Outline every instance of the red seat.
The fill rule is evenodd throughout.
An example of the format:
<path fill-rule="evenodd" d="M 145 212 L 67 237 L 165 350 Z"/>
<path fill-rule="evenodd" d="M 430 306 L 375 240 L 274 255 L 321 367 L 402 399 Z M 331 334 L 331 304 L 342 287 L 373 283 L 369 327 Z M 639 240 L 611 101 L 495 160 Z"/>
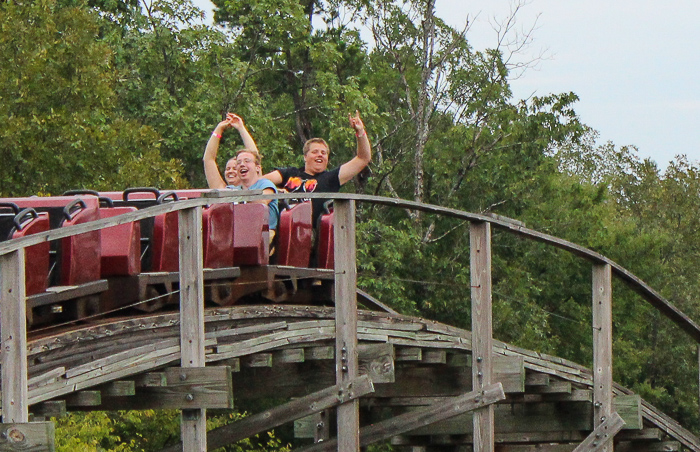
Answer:
<path fill-rule="evenodd" d="M 234 208 L 233 204 L 227 203 L 222 204 L 214 204 L 203 209 L 202 217 L 203 225 L 203 255 L 205 268 L 222 268 L 234 266 Z"/>
<path fill-rule="evenodd" d="M 320 219 L 318 247 L 318 268 L 334 269 L 334 214 L 332 211 L 331 213 L 322 215 Z"/>
<path fill-rule="evenodd" d="M 102 251 L 101 256 L 101 276 L 132 276 L 141 272 L 140 248 L 140 222 L 131 222 L 100 230 Z M 100 218 L 103 219 L 138 210 L 134 207 L 113 207 L 100 209 Z"/>
<path fill-rule="evenodd" d="M 25 280 L 26 296 L 29 296 L 45 292 L 48 286 L 50 255 L 50 243 L 47 241 L 25 248 Z M 10 238 L 14 239 L 50 230 L 48 213 L 38 213 L 32 209 L 26 209 L 15 216 L 15 227 L 12 229 Z"/>
<path fill-rule="evenodd" d="M 277 251 L 276 256 L 278 265 L 282 265 L 298 267 L 309 267 L 312 244 L 313 229 L 312 220 L 312 207 L 311 202 L 304 202 L 292 206 L 292 207 L 281 212 L 277 235 Z"/>
<path fill-rule="evenodd" d="M 178 212 L 171 212 L 159 215 L 154 218 L 153 233 L 151 244 L 152 250 L 150 271 L 155 272 L 175 272 L 179 271 L 179 241 Z"/>
<path fill-rule="evenodd" d="M 61 269 L 59 283 L 63 285 L 77 285 L 99 280 L 101 271 L 101 239 L 99 230 L 60 239 L 60 265 Z M 99 202 L 97 198 L 85 198 L 83 199 L 76 199 L 64 208 L 65 217 L 61 227 L 66 227 L 99 220 Z"/>
<path fill-rule="evenodd" d="M 52 277 L 54 284 L 65 285 L 75 285 L 100 280 L 100 264 L 101 244 L 99 230 L 78 235 L 64 238 L 59 240 L 57 245 L 51 245 L 57 250 L 57 261 L 58 275 Z M 39 212 L 48 212 L 50 227 L 55 228 L 81 224 L 99 219 L 99 199 L 94 196 L 83 196 L 79 197 L 67 196 L 58 196 L 54 197 L 41 197 L 11 198 L 6 200 L 17 204 L 21 208 L 33 208 Z"/>
<path fill-rule="evenodd" d="M 240 204 L 234 205 L 234 265 L 238 266 L 251 265 L 269 265 L 269 223 L 268 225 L 269 211 L 268 206 L 264 204 L 254 203 L 248 204 Z"/>
<path fill-rule="evenodd" d="M 178 212 L 171 212 L 146 219 L 140 221 L 141 243 L 142 247 L 140 253 L 142 257 L 141 270 L 147 272 L 177 272 L 179 268 Z M 113 200 L 116 207 L 133 207 L 141 209 L 160 204 L 167 201 L 175 201 L 180 199 L 174 191 L 163 192 L 153 187 L 137 187 L 127 189 L 122 192 L 99 192 L 100 196 L 104 196 Z"/>

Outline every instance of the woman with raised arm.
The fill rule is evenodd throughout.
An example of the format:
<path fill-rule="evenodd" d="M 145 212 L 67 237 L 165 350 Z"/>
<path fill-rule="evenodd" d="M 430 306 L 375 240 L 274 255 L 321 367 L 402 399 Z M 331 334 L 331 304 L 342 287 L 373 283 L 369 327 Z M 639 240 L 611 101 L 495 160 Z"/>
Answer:
<path fill-rule="evenodd" d="M 245 126 L 241 117 L 232 113 L 228 113 L 225 119 L 218 124 L 207 144 L 203 158 L 205 174 L 209 188 L 216 189 L 240 189 L 261 190 L 265 193 L 277 193 L 277 187 L 267 179 L 261 178 L 261 156 L 253 139 Z M 220 141 L 225 131 L 233 127 L 239 132 L 245 148 L 238 151 L 235 157 L 228 160 L 223 179 L 220 173 L 216 161 Z M 270 241 L 274 239 L 279 219 L 279 209 L 277 200 L 263 200 L 254 202 L 269 205 L 269 219 Z"/>

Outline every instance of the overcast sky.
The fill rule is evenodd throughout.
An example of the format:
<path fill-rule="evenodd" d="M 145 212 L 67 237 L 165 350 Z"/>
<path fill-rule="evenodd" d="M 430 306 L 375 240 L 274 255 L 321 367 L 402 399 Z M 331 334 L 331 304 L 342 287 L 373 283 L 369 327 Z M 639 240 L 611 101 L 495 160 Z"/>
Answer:
<path fill-rule="evenodd" d="M 700 127 L 696 126 L 696 118 L 700 113 L 700 78 L 697 73 L 700 65 L 700 38 L 697 21 L 700 16 L 700 3 L 696 0 L 670 0 L 663 2 L 644 0 L 529 0 L 517 14 L 518 28 L 527 30 L 537 23 L 533 42 L 523 59 L 545 53 L 546 58 L 511 83 L 516 98 L 573 91 L 580 97 L 576 110 L 584 123 L 599 131 L 602 143 L 609 140 L 618 145 L 636 145 L 642 158 L 652 158 L 662 169 L 678 154 L 686 154 L 693 162 L 700 158 Z M 507 17 L 512 6 L 512 0 L 436 0 L 437 15 L 461 30 L 468 16 L 472 25 L 468 37 L 475 48 L 493 47 L 497 38 L 490 23 Z M 209 0 L 194 0 L 211 15 L 212 6 Z"/>

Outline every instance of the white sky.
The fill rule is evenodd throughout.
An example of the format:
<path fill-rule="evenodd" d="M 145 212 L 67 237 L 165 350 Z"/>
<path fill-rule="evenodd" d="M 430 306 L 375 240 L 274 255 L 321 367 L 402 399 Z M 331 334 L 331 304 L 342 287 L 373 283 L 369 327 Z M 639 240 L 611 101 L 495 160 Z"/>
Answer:
<path fill-rule="evenodd" d="M 517 15 L 518 29 L 528 29 L 537 23 L 533 42 L 522 60 L 528 59 L 545 51 L 546 58 L 511 83 L 516 98 L 574 91 L 581 99 L 574 107 L 584 123 L 599 131 L 601 142 L 611 141 L 618 145 L 636 145 L 642 158 L 652 158 L 662 169 L 678 154 L 685 154 L 693 161 L 700 159 L 700 130 L 693 118 L 700 114 L 700 83 L 697 73 L 700 66 L 700 35 L 696 21 L 700 14 L 700 3 L 696 0 L 668 0 L 664 2 L 644 0 L 529 0 Z M 436 0 L 437 14 L 449 24 L 461 29 L 468 17 L 473 24 L 467 37 L 476 49 L 495 46 L 496 34 L 490 23 L 508 17 L 513 0 Z M 211 16 L 212 6 L 209 0 L 194 1 Z"/>

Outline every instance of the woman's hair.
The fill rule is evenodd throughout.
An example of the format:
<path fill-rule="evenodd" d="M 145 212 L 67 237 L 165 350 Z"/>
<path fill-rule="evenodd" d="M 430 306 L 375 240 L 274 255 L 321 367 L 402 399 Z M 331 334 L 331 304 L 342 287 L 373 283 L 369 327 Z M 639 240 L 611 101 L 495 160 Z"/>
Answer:
<path fill-rule="evenodd" d="M 303 150 L 303 155 L 305 156 L 309 151 L 311 145 L 315 143 L 320 143 L 324 145 L 328 151 L 329 153 L 330 151 L 328 144 L 324 139 L 320 138 L 312 138 L 308 140 L 304 143 Z"/>

